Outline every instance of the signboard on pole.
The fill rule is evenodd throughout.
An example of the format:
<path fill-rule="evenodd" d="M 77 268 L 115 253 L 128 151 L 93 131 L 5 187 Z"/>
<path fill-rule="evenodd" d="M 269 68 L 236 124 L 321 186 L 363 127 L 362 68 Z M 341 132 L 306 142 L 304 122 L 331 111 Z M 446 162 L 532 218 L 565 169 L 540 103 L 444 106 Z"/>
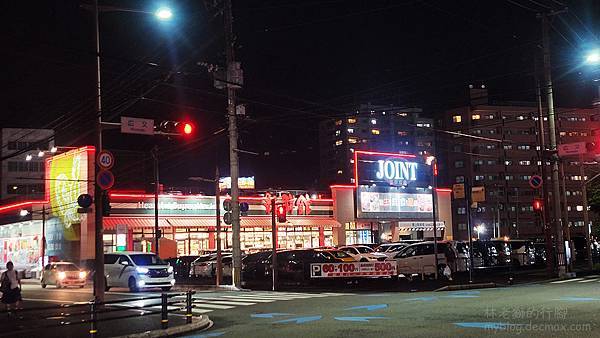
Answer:
<path fill-rule="evenodd" d="M 543 180 L 541 176 L 537 175 L 533 175 L 530 179 L 529 181 L 529 185 L 534 189 L 538 189 L 542 186 Z"/>
<path fill-rule="evenodd" d="M 485 188 L 484 186 L 480 186 L 478 187 L 472 187 L 472 191 L 471 198 L 472 202 L 484 202 L 485 200 Z"/>
<path fill-rule="evenodd" d="M 341 263 L 311 263 L 311 278 L 328 278 L 351 277 L 375 277 L 392 276 L 397 274 L 397 270 L 396 261 L 384 261 L 380 262 L 363 262 Z"/>
<path fill-rule="evenodd" d="M 139 118 L 127 117 L 121 116 L 121 133 L 137 134 L 150 135 L 154 135 L 154 121 L 151 119 L 145 119 Z"/>
<path fill-rule="evenodd" d="M 586 142 L 576 142 L 572 143 L 562 144 L 558 145 L 558 156 L 561 157 L 577 155 L 585 154 L 587 153 Z"/>
<path fill-rule="evenodd" d="M 108 170 L 112 168 L 114 164 L 114 155 L 110 152 L 106 150 L 103 150 L 99 152 L 99 153 L 96 160 L 97 160 L 98 164 L 101 168 L 101 169 Z"/>
<path fill-rule="evenodd" d="M 107 190 L 111 188 L 114 184 L 115 182 L 115 178 L 111 171 L 105 170 L 101 170 L 98 174 L 96 178 L 96 182 L 102 190 Z"/>
<path fill-rule="evenodd" d="M 453 184 L 453 191 L 454 199 L 464 199 L 465 197 L 465 185 L 461 183 L 459 184 Z"/>

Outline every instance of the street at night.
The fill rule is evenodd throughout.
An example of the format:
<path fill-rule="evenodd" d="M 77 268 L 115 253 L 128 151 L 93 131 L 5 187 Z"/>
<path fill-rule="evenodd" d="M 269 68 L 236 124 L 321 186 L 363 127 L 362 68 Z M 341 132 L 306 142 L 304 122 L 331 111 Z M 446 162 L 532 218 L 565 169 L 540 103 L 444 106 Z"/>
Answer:
<path fill-rule="evenodd" d="M 495 1 L 379 0 L 46 0 L 7 2 L 3 8 L 0 137 L 0 337 L 149 337 L 483 337 L 490 336 L 563 337 L 600 336 L 595 318 L 600 309 L 600 0 L 499 0 Z"/>

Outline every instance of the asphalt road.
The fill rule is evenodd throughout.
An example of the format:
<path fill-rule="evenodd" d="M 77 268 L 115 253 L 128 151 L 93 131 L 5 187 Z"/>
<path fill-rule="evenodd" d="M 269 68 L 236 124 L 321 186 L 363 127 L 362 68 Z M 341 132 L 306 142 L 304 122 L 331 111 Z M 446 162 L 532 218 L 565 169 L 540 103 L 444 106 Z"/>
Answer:
<path fill-rule="evenodd" d="M 590 276 L 573 280 L 488 289 L 447 292 L 416 292 L 412 293 L 390 292 L 353 292 L 349 294 L 321 293 L 311 297 L 295 296 L 295 293 L 271 293 L 265 292 L 229 293 L 231 300 L 246 299 L 251 305 L 235 306 L 225 309 L 215 309 L 208 314 L 215 324 L 210 330 L 185 336 L 192 337 L 393 337 L 405 336 L 416 337 L 479 337 L 492 335 L 501 337 L 520 335 L 528 337 L 589 337 L 600 336 L 600 325 L 597 321 L 597 315 L 600 311 L 600 276 Z"/>

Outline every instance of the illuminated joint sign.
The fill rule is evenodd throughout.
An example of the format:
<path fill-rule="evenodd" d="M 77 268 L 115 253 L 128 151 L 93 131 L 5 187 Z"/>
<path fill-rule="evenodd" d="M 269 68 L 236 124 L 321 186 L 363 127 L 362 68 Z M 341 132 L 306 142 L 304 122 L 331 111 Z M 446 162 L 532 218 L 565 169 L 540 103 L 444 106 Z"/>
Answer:
<path fill-rule="evenodd" d="M 379 179 L 402 180 L 415 181 L 416 179 L 417 168 L 418 164 L 414 162 L 397 161 L 385 160 L 378 160 L 378 169 L 375 176 Z"/>

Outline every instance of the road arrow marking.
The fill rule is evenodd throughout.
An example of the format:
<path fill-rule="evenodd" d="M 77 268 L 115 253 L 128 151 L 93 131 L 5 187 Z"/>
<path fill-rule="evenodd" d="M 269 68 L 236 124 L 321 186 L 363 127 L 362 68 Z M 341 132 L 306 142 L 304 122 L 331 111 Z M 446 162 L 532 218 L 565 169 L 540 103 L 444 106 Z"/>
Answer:
<path fill-rule="evenodd" d="M 272 318 L 275 316 L 284 316 L 291 315 L 293 314 L 283 313 L 259 313 L 255 314 L 252 314 L 251 317 L 254 318 Z"/>
<path fill-rule="evenodd" d="M 371 305 L 357 306 L 349 308 L 344 309 L 347 310 L 360 310 L 365 309 L 363 310 L 372 311 L 386 308 L 389 306 L 386 304 L 374 304 L 376 305 Z"/>
<path fill-rule="evenodd" d="M 559 301 L 568 301 L 581 302 L 598 301 L 600 300 L 599 298 L 585 297 L 562 297 L 558 299 L 554 299 L 552 300 Z"/>
<path fill-rule="evenodd" d="M 434 301 L 438 300 L 438 298 L 433 296 L 429 296 L 431 297 L 421 297 L 406 299 L 408 301 Z"/>
<path fill-rule="evenodd" d="M 489 330 L 505 330 L 510 326 L 521 326 L 522 324 L 501 323 L 497 322 L 461 322 L 457 323 L 453 323 L 457 326 L 467 328 L 477 328 Z"/>
<path fill-rule="evenodd" d="M 308 322 L 320 320 L 323 317 L 319 315 L 320 316 L 314 316 L 300 317 L 292 318 L 274 322 L 273 324 L 284 323 L 293 323 L 300 324 Z"/>
<path fill-rule="evenodd" d="M 374 316 L 372 317 L 334 317 L 335 320 L 344 321 L 364 322 L 369 322 L 369 320 L 378 319 L 388 319 L 385 317 L 378 316 Z"/>

